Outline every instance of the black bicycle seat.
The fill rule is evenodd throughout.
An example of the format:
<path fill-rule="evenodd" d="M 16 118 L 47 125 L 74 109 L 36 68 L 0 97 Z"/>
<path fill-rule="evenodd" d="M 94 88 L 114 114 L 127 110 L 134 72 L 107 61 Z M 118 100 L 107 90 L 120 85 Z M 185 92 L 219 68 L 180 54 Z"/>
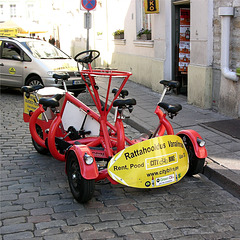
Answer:
<path fill-rule="evenodd" d="M 177 88 L 181 85 L 180 84 L 178 81 L 168 80 L 162 80 L 159 82 L 165 86 L 167 86 L 171 88 Z"/>
<path fill-rule="evenodd" d="M 136 100 L 132 98 L 133 99 L 128 99 L 122 100 L 124 99 L 118 99 L 113 102 L 113 107 L 121 107 L 126 106 L 124 107 L 129 106 L 136 105 Z"/>
<path fill-rule="evenodd" d="M 125 96 L 128 96 L 128 90 L 124 89 L 123 88 L 119 95 L 120 97 L 125 98 Z M 114 88 L 112 91 L 112 94 L 113 92 L 115 96 L 116 94 L 119 90 L 118 88 Z"/>
<path fill-rule="evenodd" d="M 64 80 L 68 80 L 68 78 L 70 78 L 69 74 L 65 73 L 63 74 L 53 74 L 53 78 L 54 78 L 58 80 L 60 79 Z"/>
<path fill-rule="evenodd" d="M 59 105 L 59 100 L 61 99 L 63 95 L 61 94 L 57 94 L 52 97 L 50 98 L 41 98 L 39 101 L 39 103 L 43 105 L 45 107 L 53 107 L 51 108 L 59 107 L 60 103 Z"/>
<path fill-rule="evenodd" d="M 22 86 L 21 89 L 22 94 L 24 92 L 28 93 L 33 92 L 40 89 L 44 88 L 44 86 L 40 85 L 34 85 L 30 86 Z"/>
<path fill-rule="evenodd" d="M 172 114 L 175 114 L 179 112 L 182 108 L 183 107 L 179 104 L 170 104 L 163 102 L 161 102 L 157 105 L 159 106 L 166 110 L 168 112 Z"/>

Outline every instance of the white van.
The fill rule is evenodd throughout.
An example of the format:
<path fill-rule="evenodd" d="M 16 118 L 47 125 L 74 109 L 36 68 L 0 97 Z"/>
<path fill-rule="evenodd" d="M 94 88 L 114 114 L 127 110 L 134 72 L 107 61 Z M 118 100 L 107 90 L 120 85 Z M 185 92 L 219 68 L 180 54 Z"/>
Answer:
<path fill-rule="evenodd" d="M 0 85 L 10 87 L 21 87 L 24 85 L 42 85 L 48 87 L 58 87 L 62 88 L 62 83 L 55 83 L 55 79 L 52 77 L 54 73 L 67 72 L 70 77 L 67 83 L 68 90 L 74 93 L 75 96 L 86 89 L 85 85 L 80 75 L 77 63 L 75 60 L 56 47 L 49 43 L 44 41 L 30 38 L 22 38 L 0 37 Z"/>

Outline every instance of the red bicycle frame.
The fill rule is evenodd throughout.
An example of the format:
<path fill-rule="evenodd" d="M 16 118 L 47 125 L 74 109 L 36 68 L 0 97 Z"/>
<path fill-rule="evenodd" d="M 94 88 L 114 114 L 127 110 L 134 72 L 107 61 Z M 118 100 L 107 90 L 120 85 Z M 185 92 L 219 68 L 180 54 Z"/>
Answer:
<path fill-rule="evenodd" d="M 114 126 L 106 120 L 110 111 L 113 106 L 113 102 L 116 100 L 131 74 L 126 72 L 103 70 L 92 70 L 90 66 L 90 69 L 81 71 L 82 78 L 85 82 L 88 90 L 94 102 L 99 113 L 98 114 L 68 92 L 65 93 L 61 111 L 57 112 L 55 120 L 50 120 L 42 124 L 45 131 L 43 133 L 43 139 L 39 136 L 36 130 L 36 124 L 42 122 L 38 118 L 38 116 L 45 111 L 41 105 L 39 107 L 32 115 L 30 119 L 30 131 L 33 138 L 39 145 L 46 148 L 45 138 L 48 138 L 47 142 L 49 150 L 53 157 L 61 161 L 66 161 L 65 153 L 59 151 L 56 145 L 56 137 L 63 139 L 72 147 L 69 149 L 74 151 L 76 155 L 82 157 L 82 147 L 79 147 L 78 144 L 85 145 L 94 157 L 97 158 L 109 159 L 115 155 L 118 152 L 126 147 L 126 143 L 130 145 L 134 144 L 140 140 L 131 140 L 125 136 L 124 128 L 120 114 L 118 113 Z M 100 124 L 99 135 L 86 137 L 75 140 L 71 140 L 67 135 L 67 133 L 62 124 L 62 118 L 68 101 L 79 109 L 81 109 L 89 116 Z M 167 135 L 174 135 L 174 131 L 170 122 L 167 120 L 166 115 L 159 106 L 156 106 L 155 113 L 159 119 L 159 125 L 155 132 L 156 132 L 156 136 L 163 136 L 166 130 Z M 82 175 L 87 179 L 94 179 L 99 180 L 105 178 L 110 178 L 106 169 L 103 170 L 98 173 L 96 163 L 92 167 L 85 165 L 79 160 Z M 200 136 L 198 133 L 192 130 L 185 130 L 178 133 L 177 135 L 185 135 L 189 137 L 194 147 L 197 157 L 202 158 L 207 157 L 206 149 L 199 147 L 197 140 Z M 105 98 L 106 100 L 104 106 L 101 102 L 98 91 L 98 87 L 95 81 L 95 77 L 108 77 L 108 85 Z M 123 81 L 117 93 L 114 97 L 109 106 L 108 105 L 112 77 L 124 77 Z M 89 88 L 88 80 L 90 81 L 91 89 Z M 87 174 L 93 170 L 93 175 Z M 116 181 L 110 180 L 114 183 Z"/>
<path fill-rule="evenodd" d="M 170 104 L 161 102 L 167 91 L 177 87 L 176 81 L 163 80 L 159 83 L 164 84 L 164 90 L 154 112 L 159 117 L 159 125 L 151 136 L 143 136 L 138 139 L 131 140 L 125 136 L 125 132 L 123 124 L 123 113 L 125 108 L 131 112 L 136 103 L 136 99 L 123 99 L 129 94 L 123 88 L 132 73 L 112 70 L 93 70 L 90 63 L 101 54 L 94 49 L 76 54 L 75 60 L 80 63 L 87 64 L 89 69 L 80 71 L 82 79 L 96 107 L 97 111 L 92 110 L 68 91 L 66 85 L 69 75 L 65 74 L 54 74 L 55 81 L 62 81 L 64 89 L 59 92 L 54 89 L 47 88 L 42 92 L 37 92 L 40 88 L 24 86 L 23 90 L 26 94 L 24 113 L 24 121 L 29 121 L 29 126 L 35 148 L 40 154 L 45 154 L 49 151 L 55 159 L 66 162 L 65 166 L 71 192 L 76 200 L 83 203 L 91 199 L 93 195 L 95 182 L 107 179 L 113 184 L 121 183 L 134 187 L 161 187 L 178 181 L 186 174 L 193 175 L 202 172 L 207 154 L 205 143 L 197 132 L 193 130 L 184 130 L 177 133 L 179 137 L 173 136 L 166 136 L 159 138 L 165 134 L 174 136 L 174 130 L 167 117 L 173 118 L 183 107 L 179 104 Z M 162 173 L 154 180 L 151 175 L 146 174 L 157 168 L 168 168 L 172 164 L 178 164 L 176 169 L 170 172 Z M 97 77 L 106 78 L 107 88 L 103 103 L 100 98 L 97 82 Z M 155 152 L 148 155 L 140 156 L 129 161 L 128 156 L 131 151 L 138 151 L 141 147 Z M 178 141 L 182 137 L 181 155 L 178 155 L 178 147 L 168 146 L 171 139 Z M 111 83 L 114 77 L 122 79 L 119 89 L 111 89 Z M 147 167 L 149 158 L 161 162 L 166 162 L 151 168 Z M 108 122 L 108 115 L 113 107 L 115 107 L 114 123 Z M 136 166 L 142 169 L 135 174 Z M 111 91 L 115 94 L 113 98 L 109 97 Z M 160 144 L 165 139 L 169 143 Z M 31 93 L 36 97 L 29 99 Z M 38 97 L 40 96 L 51 96 L 50 98 Z M 126 146 L 134 145 L 125 150 Z M 132 180 L 128 184 L 129 176 Z M 141 186 L 134 183 L 141 182 Z M 128 167 L 125 163 L 131 163 Z M 38 102 L 39 107 L 35 109 Z M 175 162 L 170 164 L 170 160 Z M 160 185 L 159 181 L 164 181 Z M 163 150 L 160 145 L 164 146 Z M 146 140 L 152 138 L 156 139 Z"/>
<path fill-rule="evenodd" d="M 176 135 L 182 136 L 184 135 L 188 137 L 192 143 L 194 148 L 194 151 L 197 157 L 200 158 L 206 158 L 207 156 L 207 152 L 205 146 L 204 148 L 200 147 L 198 143 L 198 139 L 202 140 L 202 138 L 199 134 L 199 133 L 193 130 L 189 129 L 187 130 L 183 130 L 177 133 Z M 174 131 L 171 124 L 166 117 L 166 113 L 163 113 L 163 112 L 158 105 L 155 110 L 155 114 L 158 116 L 159 120 L 159 125 L 157 129 L 156 130 L 157 136 L 163 136 L 166 130 L 168 136 L 169 135 L 174 135 Z"/>
<path fill-rule="evenodd" d="M 44 112 L 44 108 L 40 105 L 38 109 L 34 112 L 30 119 L 30 131 L 33 138 L 39 145 L 46 148 L 45 141 L 46 137 L 48 137 L 48 146 L 49 150 L 53 157 L 61 161 L 65 161 L 65 155 L 58 150 L 56 146 L 55 137 L 58 136 L 63 137 L 67 134 L 64 130 L 62 124 L 62 118 L 67 102 L 74 104 L 77 108 L 81 109 L 88 115 L 100 123 L 100 129 L 99 136 L 93 137 L 87 137 L 77 140 L 80 144 L 84 144 L 92 148 L 97 146 L 102 145 L 105 151 L 94 149 L 92 151 L 95 157 L 108 158 L 112 157 L 114 155 L 119 151 L 125 148 L 125 142 L 131 146 L 134 142 L 125 136 L 123 124 L 121 119 L 118 117 L 114 126 L 107 121 L 107 117 L 113 105 L 114 100 L 116 100 L 128 79 L 131 74 L 129 73 L 117 71 L 111 72 L 99 70 L 94 70 L 94 72 L 91 70 L 84 70 L 82 77 L 86 83 L 86 74 L 87 74 L 93 87 L 93 94 L 90 88 L 87 83 L 86 85 L 93 100 L 98 110 L 99 114 L 95 112 L 83 103 L 67 92 L 65 93 L 64 100 L 61 111 L 56 114 L 56 118 L 52 121 L 49 121 L 44 128 L 47 127 L 50 129 L 47 135 L 45 131 L 43 139 L 37 133 L 35 125 L 40 114 Z M 109 76 L 109 80 L 108 87 L 106 95 L 106 102 L 103 108 L 100 99 L 98 92 L 96 88 L 95 75 L 102 76 Z M 124 79 L 118 91 L 109 107 L 107 107 L 108 97 L 110 92 L 110 88 L 111 82 L 113 76 L 124 77 Z M 66 141 L 70 144 L 76 144 L 76 140 L 72 140 L 66 137 Z M 112 132 L 112 134 L 109 134 L 109 128 Z"/>

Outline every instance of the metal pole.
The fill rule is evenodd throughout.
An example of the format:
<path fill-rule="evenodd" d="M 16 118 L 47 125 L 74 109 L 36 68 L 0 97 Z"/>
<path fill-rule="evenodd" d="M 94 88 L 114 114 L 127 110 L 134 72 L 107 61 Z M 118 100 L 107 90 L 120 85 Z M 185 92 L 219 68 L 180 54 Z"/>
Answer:
<path fill-rule="evenodd" d="M 86 50 L 89 50 L 89 29 L 87 29 L 87 37 Z"/>
<path fill-rule="evenodd" d="M 89 50 L 89 24 L 87 24 L 87 43 L 86 43 L 86 50 Z M 90 14 L 89 11 L 87 12 L 87 19 L 88 19 L 88 21 L 89 21 L 89 16 Z M 89 23 L 89 22 L 88 22 Z"/>

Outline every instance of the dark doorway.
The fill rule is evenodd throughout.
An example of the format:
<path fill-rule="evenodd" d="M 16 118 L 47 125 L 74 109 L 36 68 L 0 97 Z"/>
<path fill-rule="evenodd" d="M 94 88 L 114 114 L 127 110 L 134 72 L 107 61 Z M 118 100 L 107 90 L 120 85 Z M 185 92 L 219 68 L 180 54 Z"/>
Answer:
<path fill-rule="evenodd" d="M 173 27 L 172 25 L 173 33 L 173 73 L 174 79 L 180 82 L 180 87 L 177 93 L 187 95 L 188 77 L 188 65 L 190 62 L 190 30 L 191 32 L 190 25 L 190 4 L 185 3 L 189 1 L 174 1 L 173 4 Z"/>

